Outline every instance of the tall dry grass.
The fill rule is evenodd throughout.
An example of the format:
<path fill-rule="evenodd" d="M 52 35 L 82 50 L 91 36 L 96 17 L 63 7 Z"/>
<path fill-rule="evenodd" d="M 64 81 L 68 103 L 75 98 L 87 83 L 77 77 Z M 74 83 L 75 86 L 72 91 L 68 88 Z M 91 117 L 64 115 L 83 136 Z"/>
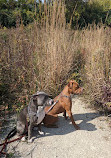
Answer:
<path fill-rule="evenodd" d="M 55 93 L 57 94 L 58 87 L 60 87 L 64 82 L 71 68 L 73 60 L 73 55 L 70 49 L 74 49 L 71 43 L 72 41 L 73 43 L 73 39 L 70 38 L 70 33 L 67 29 L 66 31 L 65 14 L 65 8 L 62 2 L 60 1 L 58 5 L 55 0 L 53 7 L 49 5 L 48 8 L 45 4 L 45 14 L 47 15 L 45 21 L 44 20 L 42 24 L 41 22 L 42 27 L 41 29 L 37 28 L 38 27 L 34 28 L 34 33 L 37 32 L 34 42 L 35 48 L 35 50 L 34 50 L 36 58 L 34 59 L 36 64 L 35 63 L 35 67 L 36 71 L 38 68 L 38 75 L 35 75 L 36 81 L 38 85 L 39 90 L 43 89 L 51 92 L 51 94 Z"/>
<path fill-rule="evenodd" d="M 92 26 L 94 27 L 89 27 L 89 29 L 83 30 L 81 33 L 81 46 L 83 49 L 82 53 L 83 52 L 85 60 L 84 71 L 84 76 L 85 88 L 86 94 L 88 94 L 89 101 L 91 102 L 91 101 L 95 102 L 95 100 L 97 104 L 100 105 L 99 103 L 103 104 L 105 106 L 108 104 L 111 111 L 111 30 L 110 28 L 106 28 L 103 26 Z"/>
<path fill-rule="evenodd" d="M 110 98 L 108 101 L 108 95 L 110 94 L 111 68 L 111 28 L 104 28 L 104 26 L 95 26 L 86 28 L 83 30 L 71 30 L 66 23 L 65 14 L 65 5 L 61 0 L 57 3 L 55 0 L 53 5 L 44 3 L 44 14 L 39 16 L 40 19 L 27 27 L 19 26 L 15 29 L 6 30 L 0 29 L 0 43 L 1 47 L 0 62 L 0 75 L 1 79 L 0 83 L 1 99 L 1 103 L 5 105 L 14 103 L 18 105 L 17 101 L 25 105 L 28 100 L 28 96 L 38 90 L 43 90 L 54 96 L 58 94 L 66 83 L 67 79 L 73 78 L 74 79 L 79 77 L 77 76 L 81 76 L 84 84 L 85 90 L 85 94 L 87 94 L 89 100 L 91 101 L 95 100 L 103 102 L 110 102 Z M 106 98 L 105 95 L 106 93 L 104 89 L 110 89 L 106 90 L 108 94 Z M 25 98 L 22 97 L 25 96 Z"/>
<path fill-rule="evenodd" d="M 2 103 L 6 104 L 12 98 L 12 103 L 17 96 L 27 96 L 33 93 L 38 90 L 42 90 L 48 92 L 54 96 L 58 94 L 64 84 L 69 77 L 72 72 L 77 69 L 78 66 L 77 59 L 80 54 L 79 51 L 79 44 L 80 46 L 78 35 L 78 31 L 72 31 L 66 28 L 67 27 L 66 23 L 65 14 L 65 4 L 60 0 L 58 4 L 55 0 L 53 7 L 50 3 L 49 5 L 44 4 L 44 15 L 40 15 L 40 19 L 39 23 L 35 21 L 35 22 L 27 27 L 19 26 L 15 29 L 5 30 L 1 30 L 1 67 L 0 71 L 1 75 L 1 92 L 3 88 L 5 90 L 2 96 Z"/>

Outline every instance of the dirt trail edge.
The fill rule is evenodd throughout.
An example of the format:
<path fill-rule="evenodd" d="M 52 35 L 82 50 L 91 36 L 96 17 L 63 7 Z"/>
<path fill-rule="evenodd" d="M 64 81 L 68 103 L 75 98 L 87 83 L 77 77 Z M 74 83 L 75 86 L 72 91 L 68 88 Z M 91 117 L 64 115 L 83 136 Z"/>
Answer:
<path fill-rule="evenodd" d="M 13 157 L 20 158 L 20 157 L 25 158 L 111 158 L 111 130 L 108 126 L 107 118 L 103 116 L 102 116 L 97 112 L 87 107 L 83 101 L 79 97 L 75 97 L 72 101 L 73 101 L 73 105 L 72 110 L 73 116 L 77 124 L 80 126 L 81 130 L 75 130 L 69 119 L 65 120 L 62 114 L 59 115 L 59 119 L 58 124 L 59 128 L 50 128 L 42 127 L 43 131 L 46 132 L 44 136 L 37 135 L 37 131 L 34 131 L 34 134 L 36 137 L 33 142 L 33 143 L 29 144 L 26 142 L 15 142 L 9 145 L 7 149 L 9 154 Z"/>

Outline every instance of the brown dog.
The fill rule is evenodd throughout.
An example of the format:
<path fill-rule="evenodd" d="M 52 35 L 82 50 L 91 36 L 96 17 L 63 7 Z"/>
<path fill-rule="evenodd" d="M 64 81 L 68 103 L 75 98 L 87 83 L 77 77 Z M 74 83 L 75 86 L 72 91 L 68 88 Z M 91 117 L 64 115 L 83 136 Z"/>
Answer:
<path fill-rule="evenodd" d="M 45 117 L 43 121 L 45 126 L 48 127 L 56 127 L 55 123 L 58 121 L 58 114 L 63 112 L 65 114 L 63 114 L 65 118 L 66 119 L 67 119 L 66 114 L 67 113 L 72 122 L 72 123 L 76 129 L 80 129 L 79 128 L 75 122 L 73 118 L 71 110 L 72 106 L 71 94 L 80 94 L 82 92 L 82 88 L 80 88 L 77 82 L 73 80 L 72 80 L 67 84 L 69 85 L 66 85 L 62 92 L 56 97 L 55 96 L 54 101 L 58 101 L 56 105 L 53 108 Z M 50 107 L 48 106 L 49 107 L 45 107 L 45 111 L 47 112 Z"/>

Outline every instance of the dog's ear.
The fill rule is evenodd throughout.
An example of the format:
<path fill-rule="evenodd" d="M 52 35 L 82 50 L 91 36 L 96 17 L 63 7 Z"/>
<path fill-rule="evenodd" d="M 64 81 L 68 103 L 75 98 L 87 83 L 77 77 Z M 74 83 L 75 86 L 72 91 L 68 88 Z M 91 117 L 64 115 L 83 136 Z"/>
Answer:
<path fill-rule="evenodd" d="M 70 81 L 68 84 L 68 87 L 70 87 Z"/>
<path fill-rule="evenodd" d="M 73 82 L 70 81 L 68 84 L 68 86 L 71 90 L 73 86 Z"/>

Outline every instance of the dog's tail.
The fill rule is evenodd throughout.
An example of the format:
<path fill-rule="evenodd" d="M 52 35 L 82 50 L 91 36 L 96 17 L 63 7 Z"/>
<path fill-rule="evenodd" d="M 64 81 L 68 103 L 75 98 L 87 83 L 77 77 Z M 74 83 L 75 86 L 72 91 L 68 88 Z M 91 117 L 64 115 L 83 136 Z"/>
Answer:
<path fill-rule="evenodd" d="M 16 135 L 17 131 L 16 127 L 14 127 L 8 134 L 6 138 L 7 139 L 9 139 Z"/>

